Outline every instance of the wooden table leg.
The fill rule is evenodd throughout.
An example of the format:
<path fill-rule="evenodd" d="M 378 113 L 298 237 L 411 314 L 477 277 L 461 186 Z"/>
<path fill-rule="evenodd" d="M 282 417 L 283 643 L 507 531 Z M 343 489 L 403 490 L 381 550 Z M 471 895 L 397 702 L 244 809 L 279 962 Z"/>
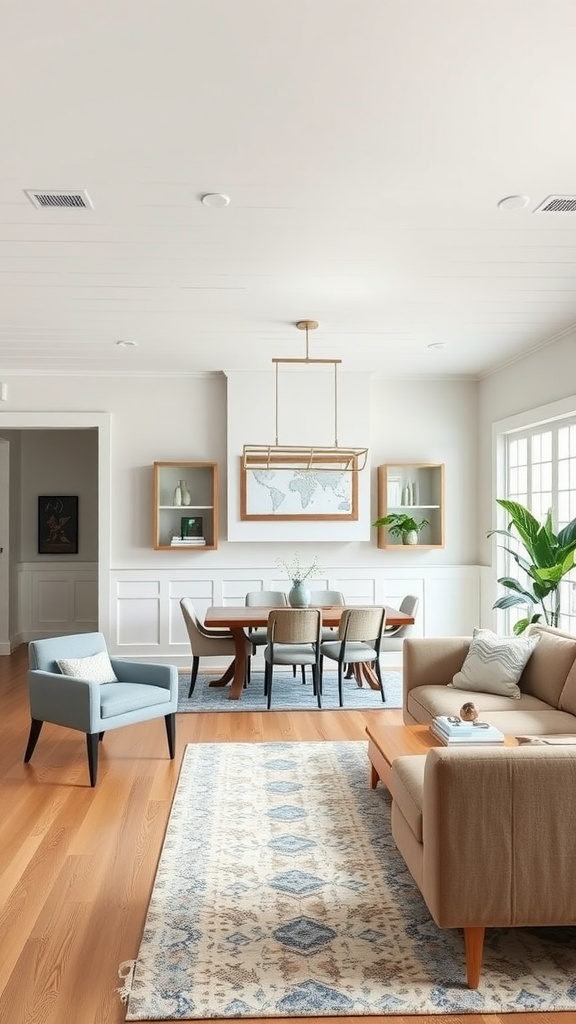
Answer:
<path fill-rule="evenodd" d="M 246 655 L 246 636 L 243 628 L 239 627 L 230 629 L 234 638 L 236 655 L 234 661 L 234 672 L 229 697 L 230 700 L 240 700 L 245 682 L 247 666 Z"/>
<path fill-rule="evenodd" d="M 209 687 L 224 687 L 230 682 L 234 675 L 235 669 L 235 658 L 233 660 L 221 677 L 218 678 L 209 682 Z"/>
<path fill-rule="evenodd" d="M 365 680 L 372 689 L 380 690 L 380 686 L 376 675 L 370 663 L 366 662 L 362 662 L 353 664 L 354 676 L 358 687 L 362 688 Z"/>

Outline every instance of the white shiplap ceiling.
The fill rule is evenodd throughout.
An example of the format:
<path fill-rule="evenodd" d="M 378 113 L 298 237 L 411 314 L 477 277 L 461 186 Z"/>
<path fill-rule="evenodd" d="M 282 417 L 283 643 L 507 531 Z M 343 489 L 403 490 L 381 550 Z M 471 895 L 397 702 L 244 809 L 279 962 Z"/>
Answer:
<path fill-rule="evenodd" d="M 22 0 L 4 5 L 0 21 L 0 372 L 187 373 L 228 369 L 270 369 L 272 356 L 304 355 L 304 339 L 293 323 L 307 317 L 321 321 L 310 341 L 311 356 L 342 358 L 344 368 L 396 375 L 479 376 L 544 344 L 576 324 L 576 213 L 533 212 L 549 194 L 576 194 L 576 3 L 557 0 L 106 0 L 92 4 L 69 0 Z M 23 190 L 87 189 L 93 210 L 37 210 Z M 205 192 L 227 192 L 232 202 L 224 209 L 207 209 L 199 200 Z M 497 201 L 513 193 L 530 196 L 524 209 L 501 211 Z M 136 348 L 118 348 L 117 340 L 136 341 Z"/>

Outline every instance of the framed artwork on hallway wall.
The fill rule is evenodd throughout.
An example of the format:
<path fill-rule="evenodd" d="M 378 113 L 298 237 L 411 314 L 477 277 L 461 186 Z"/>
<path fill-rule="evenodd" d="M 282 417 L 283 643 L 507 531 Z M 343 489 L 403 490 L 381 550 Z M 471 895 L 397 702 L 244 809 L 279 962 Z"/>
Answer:
<path fill-rule="evenodd" d="M 78 554 L 78 496 L 67 495 L 61 496 L 46 495 L 38 497 L 38 554 Z"/>

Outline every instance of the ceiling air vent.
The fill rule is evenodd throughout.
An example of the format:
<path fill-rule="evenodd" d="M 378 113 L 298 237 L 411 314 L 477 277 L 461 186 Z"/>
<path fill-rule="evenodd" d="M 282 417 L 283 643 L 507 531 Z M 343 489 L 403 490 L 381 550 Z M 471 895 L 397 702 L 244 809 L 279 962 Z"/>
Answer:
<path fill-rule="evenodd" d="M 576 196 L 564 195 L 550 195 L 532 212 L 576 212 Z"/>
<path fill-rule="evenodd" d="M 65 190 L 41 190 L 25 189 L 24 192 L 35 207 L 40 209 L 49 208 L 76 208 L 93 209 L 93 205 L 86 191 L 82 190 L 71 191 Z"/>

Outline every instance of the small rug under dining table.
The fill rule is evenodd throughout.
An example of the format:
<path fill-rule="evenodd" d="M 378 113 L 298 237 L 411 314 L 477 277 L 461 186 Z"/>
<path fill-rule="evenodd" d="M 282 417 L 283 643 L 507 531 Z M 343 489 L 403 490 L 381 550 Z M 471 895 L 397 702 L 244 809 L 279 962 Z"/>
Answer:
<path fill-rule="evenodd" d="M 190 674 L 179 674 L 178 712 L 230 711 L 265 711 L 267 699 L 264 694 L 263 671 L 253 671 L 250 683 L 243 691 L 240 700 L 229 700 L 230 686 L 220 687 L 211 686 L 215 675 L 199 674 L 192 696 L 188 697 Z M 402 681 L 400 671 L 382 671 L 382 676 L 385 698 L 383 703 L 380 692 L 365 685 L 359 688 L 354 679 L 345 679 L 343 683 L 344 709 L 364 710 L 401 707 L 402 698 Z M 275 670 L 273 685 L 272 710 L 309 711 L 318 710 L 309 670 L 306 684 L 302 684 L 300 671 L 295 678 L 291 671 Z M 323 710 L 335 710 L 339 708 L 336 672 L 325 672 L 322 700 Z"/>
<path fill-rule="evenodd" d="M 488 929 L 479 990 L 467 989 L 462 931 L 437 928 L 390 834 L 390 796 L 382 786 L 371 790 L 366 742 L 338 742 L 189 744 L 186 748 L 137 957 L 120 965 L 127 1021 L 223 1018 L 493 1013 L 570 1010 L 576 1013 L 576 929 Z"/>

